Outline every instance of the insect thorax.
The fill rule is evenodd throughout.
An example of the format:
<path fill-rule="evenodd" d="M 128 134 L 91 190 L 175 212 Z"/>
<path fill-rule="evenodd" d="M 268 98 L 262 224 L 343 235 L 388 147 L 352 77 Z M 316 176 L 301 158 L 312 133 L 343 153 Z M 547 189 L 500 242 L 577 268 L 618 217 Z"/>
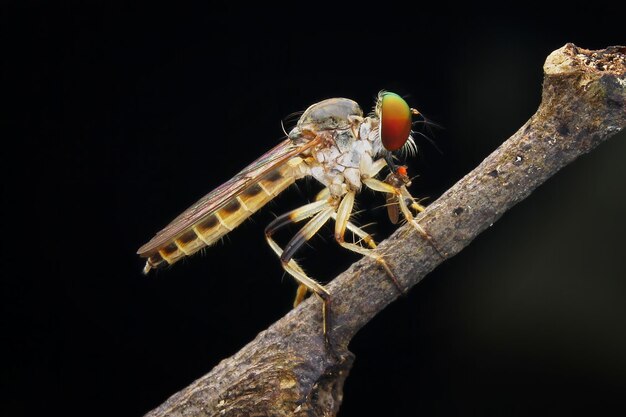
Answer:
<path fill-rule="evenodd" d="M 310 174 L 329 189 L 332 195 L 340 197 L 350 189 L 359 191 L 361 187 L 361 177 L 369 172 L 373 158 L 382 150 L 378 136 L 378 119 L 374 117 L 363 117 L 363 112 L 356 102 L 343 98 L 333 98 L 315 104 L 309 107 L 300 118 L 295 128 L 290 132 L 289 137 L 296 142 L 303 140 L 311 140 L 313 135 L 325 138 L 320 145 L 310 150 L 310 157 L 305 160 Z"/>

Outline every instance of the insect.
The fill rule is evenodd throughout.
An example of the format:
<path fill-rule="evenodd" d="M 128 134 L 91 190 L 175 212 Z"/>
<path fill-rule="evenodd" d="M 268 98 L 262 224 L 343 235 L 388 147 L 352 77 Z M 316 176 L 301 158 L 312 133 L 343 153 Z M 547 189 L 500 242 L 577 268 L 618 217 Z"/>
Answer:
<path fill-rule="evenodd" d="M 415 144 L 411 135 L 412 117 L 420 114 L 417 110 L 410 108 L 404 99 L 395 93 L 380 91 L 373 110 L 367 117 L 355 101 L 345 98 L 331 98 L 312 105 L 306 109 L 285 139 L 225 183 L 201 199 L 176 218 L 138 251 L 139 256 L 147 258 L 144 270 L 146 274 L 153 269 L 172 264 L 216 242 L 300 178 L 311 176 L 325 186 L 314 201 L 277 217 L 265 228 L 265 236 L 269 245 L 279 258 L 285 271 L 299 283 L 294 305 L 298 305 L 310 291 L 320 297 L 322 302 L 323 332 L 326 338 L 329 325 L 329 304 L 331 295 L 325 287 L 307 275 L 293 258 L 296 252 L 332 218 L 335 224 L 334 239 L 344 248 L 372 258 L 382 266 L 398 288 L 402 288 L 383 258 L 374 251 L 376 244 L 369 234 L 350 221 L 357 193 L 364 187 L 386 194 L 390 219 L 397 224 L 400 214 L 430 241 L 430 237 L 417 222 L 414 213 L 425 210 L 411 195 L 406 188 L 411 183 L 405 167 L 394 165 L 394 153 L 404 149 L 415 150 Z M 275 232 L 287 225 L 308 220 L 283 249 L 273 238 Z M 359 239 L 358 243 L 344 240 L 346 229 Z M 376 177 L 386 166 L 390 172 L 383 182 Z"/>

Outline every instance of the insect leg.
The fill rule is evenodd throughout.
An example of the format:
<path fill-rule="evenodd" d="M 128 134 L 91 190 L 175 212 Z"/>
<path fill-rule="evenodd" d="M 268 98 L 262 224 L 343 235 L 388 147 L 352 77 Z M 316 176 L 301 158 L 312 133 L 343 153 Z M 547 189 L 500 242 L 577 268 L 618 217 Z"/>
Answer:
<path fill-rule="evenodd" d="M 330 198 L 330 189 L 327 187 L 323 189 L 316 195 L 315 199 L 316 201 L 323 200 L 328 200 L 326 199 Z"/>
<path fill-rule="evenodd" d="M 265 230 L 266 238 L 270 246 L 280 259 L 282 255 L 283 251 L 272 238 L 273 234 L 278 230 L 290 224 L 299 222 L 313 216 L 328 206 L 328 201 L 321 201 L 321 198 L 317 198 L 316 202 L 308 204 L 297 209 L 293 210 L 278 217 L 269 224 L 268 225 Z M 298 305 L 306 296 L 308 289 L 307 285 L 300 283 L 294 303 L 294 307 Z M 291 267 L 299 270 L 301 274 L 305 274 L 294 261 Z"/>
<path fill-rule="evenodd" d="M 366 186 L 372 190 L 395 195 L 397 198 L 400 209 L 404 217 L 429 243 L 442 258 L 446 258 L 445 253 L 440 250 L 433 240 L 432 236 L 416 221 L 414 216 L 410 209 L 411 208 L 419 212 L 423 211 L 424 207 L 417 203 L 404 186 L 397 187 L 374 178 L 366 178 L 361 180 Z"/>
<path fill-rule="evenodd" d="M 355 195 L 355 191 L 349 191 L 343 198 L 337 210 L 337 213 L 332 215 L 335 219 L 335 239 L 342 247 L 373 259 L 380 265 L 381 265 L 391 280 L 401 293 L 405 292 L 394 273 L 393 273 L 384 259 L 373 251 L 376 245 L 372 237 L 364 231 L 349 221 L 354 205 Z M 361 238 L 371 248 L 366 248 L 358 244 L 345 242 L 345 233 L 347 228 Z"/>
<path fill-rule="evenodd" d="M 294 306 L 300 303 L 308 290 L 314 293 L 322 299 L 323 333 L 328 343 L 327 330 L 329 326 L 330 295 L 324 287 L 305 273 L 302 269 L 292 258 L 296 251 L 318 232 L 333 214 L 335 210 L 330 200 L 322 200 L 309 204 L 278 217 L 268 225 L 265 231 L 267 241 L 271 248 L 280 258 L 283 268 L 300 283 Z M 313 217 L 287 244 L 283 250 L 271 237 L 278 229 L 290 223 L 298 222 L 309 217 Z"/>

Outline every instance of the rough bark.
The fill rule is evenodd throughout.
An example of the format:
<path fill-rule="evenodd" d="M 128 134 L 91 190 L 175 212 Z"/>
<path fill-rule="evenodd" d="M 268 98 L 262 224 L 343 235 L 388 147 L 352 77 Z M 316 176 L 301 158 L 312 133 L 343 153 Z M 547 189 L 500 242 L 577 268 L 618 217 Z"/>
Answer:
<path fill-rule="evenodd" d="M 536 113 L 509 139 L 432 204 L 419 216 L 419 222 L 430 234 L 447 257 L 454 256 L 509 209 L 529 195 L 534 189 L 579 156 L 588 152 L 626 126 L 626 47 L 618 46 L 592 52 L 568 44 L 549 55 L 545 63 L 542 102 Z M 224 360 L 206 375 L 171 397 L 147 416 L 334 416 L 342 401 L 342 388 L 354 358 L 346 347 L 355 333 L 380 311 L 400 295 L 391 281 L 375 262 L 364 257 L 328 285 L 332 298 L 332 351 L 326 348 L 322 334 L 320 300 L 312 297 L 290 312 L 233 356 Z M 410 225 L 405 225 L 379 246 L 378 251 L 385 258 L 403 286 L 409 289 L 444 260 Z"/>

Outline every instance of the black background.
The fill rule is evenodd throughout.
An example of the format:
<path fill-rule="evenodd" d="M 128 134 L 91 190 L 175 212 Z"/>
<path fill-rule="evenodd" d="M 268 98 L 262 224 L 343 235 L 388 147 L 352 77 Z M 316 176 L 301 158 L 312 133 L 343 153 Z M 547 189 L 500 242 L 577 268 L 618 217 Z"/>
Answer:
<path fill-rule="evenodd" d="M 435 199 L 520 127 L 535 112 L 540 100 L 543 61 L 550 52 L 570 42 L 592 50 L 626 42 L 620 10 L 589 11 L 568 17 L 545 12 L 545 18 L 477 15 L 448 16 L 424 13 L 418 4 L 389 13 L 385 4 L 347 8 L 311 3 L 269 9 L 264 7 L 162 6 L 128 3 L 117 8 L 105 2 L 88 5 L 18 5 L 3 7 L 3 41 L 2 192 L 4 235 L 2 246 L 2 333 L 3 356 L 1 416 L 46 414 L 140 416 L 232 354 L 289 310 L 295 287 L 263 240 L 263 227 L 276 215 L 308 202 L 318 188 L 311 180 L 291 189 L 212 249 L 147 278 L 135 250 L 184 209 L 282 139 L 281 120 L 294 124 L 288 116 L 323 98 L 350 97 L 369 110 L 379 89 L 398 92 L 437 125 L 423 131 L 442 151 L 419 139 L 420 154 L 408 162 L 412 173 L 418 174 L 412 194 Z M 357 335 L 350 348 L 358 357 L 346 384 L 341 416 L 384 415 L 570 415 L 576 411 L 625 413 L 626 351 L 625 168 L 626 139 L 623 132 L 562 171 L 494 225 L 459 255 L 447 261 L 402 299 L 387 308 Z M 308 272 L 324 282 L 359 258 L 337 248 L 327 227 L 299 256 Z M 393 230 L 386 220 L 381 198 L 364 192 L 359 219 L 381 240 Z"/>

